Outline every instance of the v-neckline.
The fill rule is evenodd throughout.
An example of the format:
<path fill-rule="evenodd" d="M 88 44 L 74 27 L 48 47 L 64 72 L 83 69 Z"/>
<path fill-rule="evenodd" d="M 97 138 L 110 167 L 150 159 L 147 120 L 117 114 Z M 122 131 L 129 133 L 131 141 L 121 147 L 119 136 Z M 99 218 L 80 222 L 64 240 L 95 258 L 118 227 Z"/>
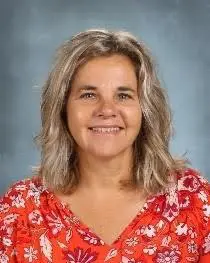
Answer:
<path fill-rule="evenodd" d="M 101 244 L 107 247 L 115 247 L 119 243 L 125 239 L 127 239 L 133 232 L 133 230 L 135 226 L 139 221 L 141 216 L 148 210 L 150 204 L 152 204 L 148 201 L 152 199 L 155 197 L 150 195 L 146 197 L 146 198 L 138 212 L 136 214 L 127 225 L 123 227 L 123 229 L 119 235 L 110 243 L 106 242 L 82 220 L 72 211 L 70 205 L 68 204 L 64 201 L 59 199 L 58 195 L 57 197 L 52 191 L 51 193 L 48 189 L 48 193 L 50 194 L 50 198 L 54 200 L 55 203 L 58 208 L 64 211 L 67 216 L 74 218 L 74 223 L 83 231 L 92 233 L 95 238 L 99 240 Z M 128 233 L 127 233 L 129 230 L 129 236 Z"/>

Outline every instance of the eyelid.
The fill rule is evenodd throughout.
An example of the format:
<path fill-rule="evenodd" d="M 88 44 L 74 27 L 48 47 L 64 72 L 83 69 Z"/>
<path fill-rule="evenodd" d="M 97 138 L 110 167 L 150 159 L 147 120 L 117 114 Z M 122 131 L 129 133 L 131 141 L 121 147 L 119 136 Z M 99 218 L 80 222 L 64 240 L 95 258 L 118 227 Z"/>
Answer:
<path fill-rule="evenodd" d="M 96 93 L 94 92 L 83 92 L 80 96 L 80 98 L 84 98 L 88 95 L 96 95 Z M 126 98 L 131 98 L 132 99 L 133 98 L 131 94 L 125 92 L 121 92 L 117 94 L 118 96 L 121 95 L 128 97 Z"/>
<path fill-rule="evenodd" d="M 124 95 L 130 98 L 132 98 L 132 95 L 128 93 L 122 92 L 117 95 Z"/>
<path fill-rule="evenodd" d="M 87 95 L 95 95 L 95 93 L 93 92 L 83 92 L 80 96 L 80 98 L 83 98 Z"/>

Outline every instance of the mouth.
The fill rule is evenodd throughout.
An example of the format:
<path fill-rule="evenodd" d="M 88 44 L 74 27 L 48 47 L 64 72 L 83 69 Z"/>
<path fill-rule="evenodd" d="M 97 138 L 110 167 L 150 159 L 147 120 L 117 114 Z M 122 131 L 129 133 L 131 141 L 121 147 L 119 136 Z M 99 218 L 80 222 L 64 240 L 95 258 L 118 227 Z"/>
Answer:
<path fill-rule="evenodd" d="M 93 127 L 87 128 L 91 131 L 96 134 L 117 134 L 122 130 L 124 129 L 122 127 L 118 127 L 114 126 L 115 127 Z"/>

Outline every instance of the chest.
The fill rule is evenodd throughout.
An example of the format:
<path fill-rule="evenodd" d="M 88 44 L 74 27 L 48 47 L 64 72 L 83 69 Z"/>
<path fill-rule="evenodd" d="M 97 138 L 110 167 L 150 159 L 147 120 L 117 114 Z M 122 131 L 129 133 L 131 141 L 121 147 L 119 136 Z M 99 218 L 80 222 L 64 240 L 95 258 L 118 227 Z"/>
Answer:
<path fill-rule="evenodd" d="M 114 207 L 112 203 L 112 207 L 106 207 L 95 209 L 74 209 L 74 213 L 80 220 L 84 224 L 91 230 L 107 244 L 112 244 L 124 231 L 129 225 L 136 216 L 140 209 L 140 205 L 134 205 L 126 206 L 126 204 L 119 206 L 115 206 Z"/>
<path fill-rule="evenodd" d="M 144 204 L 145 200 L 143 198 L 142 200 L 135 198 L 137 199 L 120 200 L 116 199 L 104 200 L 100 202 L 88 201 L 84 199 L 72 198 L 68 200 L 63 201 L 68 204 L 69 208 L 78 219 L 81 225 L 86 226 L 91 231 L 106 244 L 110 245 L 121 236 L 136 217 L 140 211 Z"/>

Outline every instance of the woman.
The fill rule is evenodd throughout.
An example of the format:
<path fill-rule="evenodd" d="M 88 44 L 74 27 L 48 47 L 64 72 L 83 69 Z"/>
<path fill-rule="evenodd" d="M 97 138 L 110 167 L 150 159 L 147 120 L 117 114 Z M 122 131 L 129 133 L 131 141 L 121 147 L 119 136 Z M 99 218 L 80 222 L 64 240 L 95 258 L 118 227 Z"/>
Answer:
<path fill-rule="evenodd" d="M 196 171 L 187 167 L 185 160 L 176 159 L 169 154 L 169 142 L 171 135 L 171 118 L 166 96 L 157 77 L 151 57 L 144 44 L 138 41 L 131 34 L 124 32 L 112 32 L 104 30 L 89 30 L 78 34 L 62 45 L 58 51 L 54 66 L 43 89 L 41 106 L 42 128 L 37 140 L 41 148 L 41 165 L 35 169 L 34 177 L 16 182 L 1 199 L 0 208 L 0 262 L 69 262 L 73 263 L 110 262 L 134 263 L 147 262 L 169 263 L 184 262 L 210 262 L 210 188 L 208 182 Z"/>

